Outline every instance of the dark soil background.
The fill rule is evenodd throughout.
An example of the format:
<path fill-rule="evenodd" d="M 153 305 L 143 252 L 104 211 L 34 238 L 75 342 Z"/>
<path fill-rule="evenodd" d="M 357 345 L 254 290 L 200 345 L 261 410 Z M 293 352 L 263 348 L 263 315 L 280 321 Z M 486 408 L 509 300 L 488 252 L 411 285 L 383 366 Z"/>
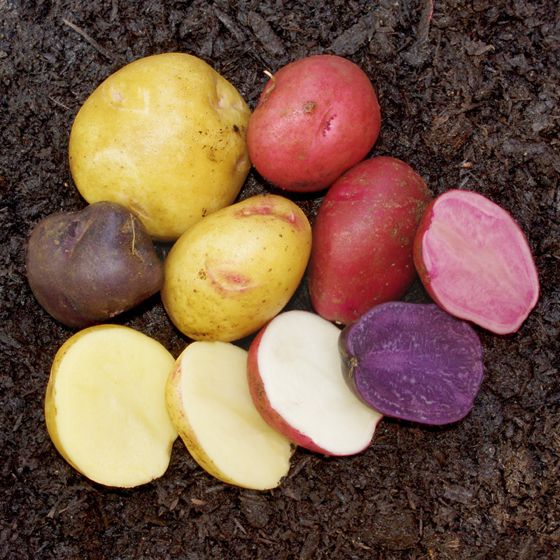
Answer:
<path fill-rule="evenodd" d="M 560 311 L 559 232 L 560 19 L 556 0 L 445 0 L 432 3 L 427 0 L 348 0 L 132 1 L 0 0 L 0 266 L 1 294 L 0 327 L 1 558 L 16 559 L 430 559 L 560 559 L 560 389 L 558 368 Z M 36 222 L 54 211 L 80 209 L 85 205 L 72 183 L 67 164 L 67 144 L 71 123 L 82 102 L 104 78 L 125 63 L 144 55 L 179 50 L 201 56 L 236 85 L 253 108 L 266 79 L 263 69 L 274 71 L 289 61 L 313 53 L 335 53 L 349 57 L 367 71 L 379 93 L 383 117 L 382 134 L 372 154 L 392 154 L 412 164 L 426 180 L 435 195 L 453 187 L 481 192 L 511 212 L 528 236 L 539 269 L 542 291 L 538 306 L 516 335 L 501 338 L 479 330 L 485 352 L 486 378 L 472 414 L 460 423 L 436 429 L 384 419 L 369 450 L 352 458 L 326 458 L 298 449 L 288 479 L 275 491 L 259 493 L 226 486 L 201 471 L 177 440 L 170 468 L 163 478 L 136 490 L 122 491 L 97 486 L 75 472 L 57 453 L 46 432 L 43 414 L 44 393 L 53 355 L 72 332 L 51 319 L 34 300 L 25 280 L 24 253 L 27 234 Z M 157 297 L 118 320 L 156 338 L 177 355 L 187 342 L 170 324 Z M 269 188 L 255 172 L 251 172 L 243 196 Z M 319 198 L 298 200 L 312 219 Z M 291 305 L 307 307 L 305 286 Z M 418 286 L 410 299 L 425 297 Z"/>

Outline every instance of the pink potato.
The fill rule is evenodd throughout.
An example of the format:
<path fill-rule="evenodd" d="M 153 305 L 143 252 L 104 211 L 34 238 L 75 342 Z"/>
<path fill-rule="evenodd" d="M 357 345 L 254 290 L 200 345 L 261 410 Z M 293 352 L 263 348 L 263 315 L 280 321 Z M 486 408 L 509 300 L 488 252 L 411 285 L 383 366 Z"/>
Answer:
<path fill-rule="evenodd" d="M 342 57 L 331 55 L 315 55 L 292 62 L 279 70 L 266 85 L 248 124 L 247 139 L 250 158 L 258 172 L 268 181 L 279 187 L 290 191 L 311 192 L 328 187 L 344 172 L 364 158 L 375 143 L 379 133 L 381 120 L 379 105 L 375 91 L 367 75 L 356 64 Z"/>
<path fill-rule="evenodd" d="M 403 297 L 416 276 L 412 251 L 414 236 L 424 210 L 431 198 L 424 180 L 407 164 L 392 157 L 381 156 L 361 162 L 336 181 L 323 200 L 313 227 L 313 244 L 308 279 L 312 305 L 321 316 L 329 320 L 347 324 L 354 321 L 374 305 Z"/>
<path fill-rule="evenodd" d="M 537 302 L 539 295 L 539 282 L 536 267 L 526 238 L 519 226 L 508 212 L 480 194 L 466 191 L 450 190 L 437 198 L 428 206 L 422 219 L 414 243 L 414 261 L 420 277 L 428 293 L 447 312 L 459 318 L 468 320 L 497 334 L 508 334 L 517 331 Z"/>

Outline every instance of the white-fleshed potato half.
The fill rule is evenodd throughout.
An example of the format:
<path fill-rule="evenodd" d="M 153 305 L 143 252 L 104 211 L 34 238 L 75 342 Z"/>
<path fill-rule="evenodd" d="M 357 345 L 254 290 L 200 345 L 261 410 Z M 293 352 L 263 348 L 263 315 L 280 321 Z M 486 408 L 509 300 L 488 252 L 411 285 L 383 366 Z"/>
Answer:
<path fill-rule="evenodd" d="M 352 455 L 365 450 L 371 443 L 376 427 L 383 415 L 366 405 L 351 391 L 344 378 L 338 346 L 340 331 L 336 326 L 314 313 L 298 310 L 292 310 L 278 315 L 263 328 L 250 345 L 248 360 L 248 380 L 253 401 L 263 418 L 272 426 L 298 445 L 326 455 Z"/>
<path fill-rule="evenodd" d="M 278 195 L 256 195 L 212 214 L 185 232 L 172 248 L 165 262 L 162 298 L 166 311 L 179 330 L 194 340 L 216 340 L 228 342 L 240 339 L 256 331 L 283 309 L 299 285 L 309 259 L 311 247 L 311 227 L 304 213 L 294 202 Z"/>
<path fill-rule="evenodd" d="M 251 399 L 247 378 L 247 352 L 231 343 L 202 341 L 189 344 L 177 360 L 175 369 L 168 382 L 166 394 L 169 413 L 181 437 L 192 456 L 208 473 L 226 483 L 250 489 L 265 490 L 277 487 L 288 472 L 293 447 L 287 439 L 269 426 L 260 416 Z"/>
<path fill-rule="evenodd" d="M 205 216 L 233 202 L 240 190 L 250 168 L 246 139 L 246 132 L 250 111 L 245 101 L 234 86 L 200 58 L 184 53 L 167 53 L 141 58 L 121 68 L 99 85 L 80 108 L 72 127 L 69 145 L 70 169 L 75 183 L 82 196 L 90 203 L 104 200 L 122 204 L 138 215 L 153 238 L 175 240 L 189 227 Z"/>
<path fill-rule="evenodd" d="M 47 387 L 45 403 L 45 415 L 48 432 L 58 451 L 78 471 L 95 482 L 112 487 L 130 488 L 147 483 L 163 475 L 169 464 L 172 446 L 177 434 L 166 408 L 165 386 L 174 364 L 174 358 L 159 342 L 133 329 L 117 325 L 98 325 L 78 332 L 62 345 L 55 357 Z"/>

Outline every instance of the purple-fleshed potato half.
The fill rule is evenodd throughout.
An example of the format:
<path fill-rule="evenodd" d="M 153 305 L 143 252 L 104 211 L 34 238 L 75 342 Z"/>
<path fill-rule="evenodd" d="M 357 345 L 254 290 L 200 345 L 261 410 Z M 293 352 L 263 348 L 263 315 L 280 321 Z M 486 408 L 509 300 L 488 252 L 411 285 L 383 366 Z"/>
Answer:
<path fill-rule="evenodd" d="M 342 356 L 343 372 L 349 385 L 364 402 L 384 415 L 425 424 L 440 425 L 455 422 L 465 417 L 472 408 L 483 379 L 482 347 L 478 336 L 470 325 L 449 315 L 434 304 L 419 304 L 400 302 L 389 302 L 373 308 L 354 323 L 346 327 L 340 335 L 339 348 Z"/>

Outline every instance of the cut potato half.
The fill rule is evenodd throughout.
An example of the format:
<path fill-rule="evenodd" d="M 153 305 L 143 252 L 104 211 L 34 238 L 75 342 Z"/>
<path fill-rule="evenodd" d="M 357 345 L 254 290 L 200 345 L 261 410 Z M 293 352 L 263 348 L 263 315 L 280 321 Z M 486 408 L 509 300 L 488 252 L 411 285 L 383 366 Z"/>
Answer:
<path fill-rule="evenodd" d="M 48 432 L 59 452 L 78 471 L 95 482 L 109 486 L 128 488 L 144 484 L 163 475 L 169 464 L 172 446 L 177 434 L 167 412 L 165 400 L 165 384 L 174 364 L 174 358 L 159 342 L 131 328 L 115 325 L 99 325 L 81 331 L 70 338 L 58 351 L 53 362 L 45 399 L 45 415 Z"/>
<path fill-rule="evenodd" d="M 247 352 L 231 343 L 201 341 L 190 344 L 177 360 L 174 373 L 170 376 L 167 388 L 168 407 L 172 420 L 191 455 L 208 473 L 224 482 L 249 489 L 264 490 L 276 487 L 288 472 L 293 449 L 289 441 L 266 424 L 257 411 L 251 399 L 247 378 Z"/>
<path fill-rule="evenodd" d="M 250 345 L 248 363 L 248 381 L 255 406 L 267 423 L 279 431 L 296 444 L 307 449 L 328 455 L 351 455 L 363 451 L 370 445 L 377 425 L 382 417 L 380 413 L 367 406 L 353 394 L 343 378 L 341 359 L 338 349 L 339 329 L 330 322 L 315 314 L 307 311 L 294 310 L 279 314 L 262 329 Z"/>

